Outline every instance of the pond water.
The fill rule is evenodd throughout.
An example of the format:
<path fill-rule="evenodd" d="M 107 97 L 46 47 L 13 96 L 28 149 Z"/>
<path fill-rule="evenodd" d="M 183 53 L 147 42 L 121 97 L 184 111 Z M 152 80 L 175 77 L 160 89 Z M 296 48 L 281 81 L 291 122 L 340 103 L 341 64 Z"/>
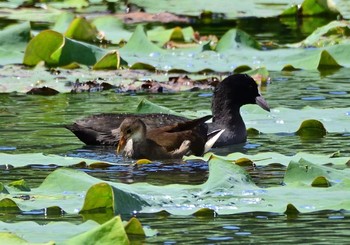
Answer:
<path fill-rule="evenodd" d="M 103 112 L 122 112 L 135 109 L 141 97 L 161 105 L 166 106 L 176 111 L 209 109 L 211 101 L 210 91 L 205 91 L 159 94 L 120 94 L 113 91 L 97 93 L 64 94 L 48 97 L 13 93 L 9 94 L 0 94 L 0 152 L 13 153 L 40 152 L 89 158 L 117 163 L 125 161 L 116 155 L 113 148 L 85 146 L 67 130 L 62 126 L 84 116 Z M 197 244 L 268 243 L 272 244 L 293 243 L 323 244 L 334 243 L 347 243 L 349 239 L 348 229 L 350 221 L 350 214 L 345 212 L 329 212 L 325 211 L 292 217 L 271 213 L 250 213 L 207 218 L 149 215 L 138 216 L 143 225 L 159 230 L 159 235 L 145 240 L 146 244 L 153 243 L 172 244 L 176 243 Z M 341 69 L 324 73 L 315 71 L 271 72 L 271 82 L 261 90 L 271 108 L 280 107 L 300 109 L 308 105 L 317 108 L 350 107 L 350 69 Z M 185 163 L 173 161 L 164 163 L 154 163 L 150 165 L 137 167 L 119 166 L 107 169 L 81 169 L 100 179 L 127 183 L 144 182 L 160 185 L 174 183 L 200 184 L 206 180 L 208 172 L 207 162 L 191 161 Z M 217 154 L 224 155 L 237 151 L 249 154 L 272 151 L 288 155 L 303 152 L 330 154 L 339 151 L 346 156 L 350 156 L 350 133 L 329 133 L 323 139 L 304 141 L 292 134 L 282 132 L 275 134 L 264 134 L 250 138 L 246 144 L 212 150 Z M 31 188 L 37 187 L 49 173 L 55 170 L 55 166 L 32 166 L 1 171 L 1 179 L 4 183 L 23 178 L 27 181 Z M 247 168 L 257 185 L 264 187 L 279 186 L 282 181 L 285 167 L 279 165 L 262 167 L 257 164 L 255 168 Z M 0 219 L 8 222 L 28 220 L 34 220 L 40 223 L 46 223 L 52 220 L 65 220 L 76 223 L 84 222 L 82 216 L 46 216 L 40 212 L 36 215 L 30 213 L 14 216 L 4 216 Z M 107 215 L 104 217 L 92 217 L 100 221 L 111 217 Z"/>
<path fill-rule="evenodd" d="M 105 112 L 125 112 L 134 110 L 142 97 L 160 105 L 168 107 L 176 111 L 209 109 L 211 102 L 211 91 L 205 91 L 159 94 L 120 94 L 112 91 L 93 93 L 63 94 L 47 97 L 14 93 L 0 95 L 0 152 L 13 154 L 39 152 L 88 158 L 117 163 L 125 161 L 115 154 L 114 148 L 84 146 L 78 139 L 62 126 L 85 116 Z M 200 218 L 190 216 L 142 215 L 138 216 L 143 225 L 159 231 L 159 235 L 141 240 L 135 238 L 134 243 L 159 244 L 238 244 L 302 244 L 349 244 L 350 213 L 343 211 L 323 211 L 290 217 L 283 214 L 269 213 L 249 213 Z M 271 82 L 261 89 L 271 108 L 282 107 L 300 109 L 309 106 L 317 108 L 350 107 L 350 69 L 319 71 L 271 72 Z M 244 18 L 237 20 L 225 20 L 220 18 L 209 21 L 192 18 L 190 25 L 202 35 L 216 34 L 219 38 L 229 29 L 237 27 L 254 36 L 258 41 L 271 43 L 265 47 L 270 49 L 274 42 L 281 44 L 298 42 L 306 37 L 318 27 L 329 23 L 328 19 L 310 17 L 297 21 L 293 18 Z M 189 161 L 185 163 L 177 161 L 151 163 L 150 165 L 136 167 L 118 166 L 106 169 L 80 169 L 91 175 L 104 180 L 127 183 L 144 182 L 157 185 L 176 183 L 185 184 L 199 184 L 204 182 L 208 175 L 208 164 L 202 161 Z M 308 152 L 316 154 L 331 154 L 338 151 L 345 156 L 350 156 L 350 133 L 346 132 L 330 133 L 321 139 L 305 141 L 293 134 L 282 132 L 274 134 L 264 134 L 249 138 L 249 143 L 212 150 L 215 154 L 224 155 L 237 151 L 249 154 L 272 151 L 287 155 L 293 155 L 299 152 Z M 41 184 L 47 175 L 57 168 L 57 166 L 29 166 L 7 170 L 0 168 L 0 179 L 6 184 L 14 180 L 25 179 L 30 187 L 34 188 Z M 260 166 L 245 168 L 259 187 L 269 187 L 281 185 L 286 167 L 280 165 Z M 0 220 L 8 222 L 27 221 L 31 220 L 43 224 L 53 221 L 67 221 L 78 224 L 83 222 L 85 218 L 78 215 L 45 215 L 41 210 L 17 215 L 2 215 Z M 99 214 L 88 218 L 101 222 L 111 219 L 113 214 Z M 31 23 L 32 28 L 37 31 L 48 28 L 48 23 Z M 0 28 L 16 22 L 0 18 Z M 177 23 L 164 25 L 168 28 L 189 25 Z M 146 30 L 160 24 L 145 24 Z M 128 30 L 134 30 L 137 25 L 127 25 Z"/>

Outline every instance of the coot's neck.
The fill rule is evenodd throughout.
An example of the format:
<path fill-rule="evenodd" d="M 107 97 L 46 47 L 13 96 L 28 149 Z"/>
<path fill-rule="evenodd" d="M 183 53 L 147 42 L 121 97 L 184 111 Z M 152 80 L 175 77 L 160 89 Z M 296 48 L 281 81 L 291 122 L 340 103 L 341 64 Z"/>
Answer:
<path fill-rule="evenodd" d="M 219 124 L 223 125 L 228 128 L 230 128 L 245 127 L 243 120 L 240 113 L 240 106 L 224 106 L 217 108 L 213 108 L 213 121 L 215 124 Z"/>
<path fill-rule="evenodd" d="M 229 105 L 224 103 L 219 106 L 217 103 L 214 108 L 214 103 L 212 108 L 213 112 L 213 122 L 212 129 L 225 129 L 224 133 L 220 137 L 214 146 L 220 146 L 230 144 L 236 144 L 245 142 L 247 137 L 246 128 L 245 124 L 241 116 L 240 111 L 240 106 L 236 105 Z"/>

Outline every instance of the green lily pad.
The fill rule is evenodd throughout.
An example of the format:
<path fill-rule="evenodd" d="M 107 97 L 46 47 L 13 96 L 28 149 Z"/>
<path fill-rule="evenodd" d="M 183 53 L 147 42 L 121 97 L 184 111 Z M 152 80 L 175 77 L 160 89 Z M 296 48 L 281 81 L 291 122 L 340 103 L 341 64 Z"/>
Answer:
<path fill-rule="evenodd" d="M 86 231 L 86 232 L 69 239 L 65 244 L 85 244 L 89 243 L 94 244 L 125 244 L 125 245 L 130 243 L 126 233 L 122 222 L 120 216 L 116 216 L 116 217 L 96 228 Z"/>
<path fill-rule="evenodd" d="M 114 69 L 118 69 L 120 65 L 120 57 L 118 51 L 114 50 L 109 52 L 98 61 L 97 62 L 93 67 L 94 70 L 99 70 Z"/>
<path fill-rule="evenodd" d="M 101 181 L 80 171 L 68 169 L 58 169 L 51 173 L 39 187 L 31 190 L 29 195 L 34 197 L 31 203 L 17 198 L 13 200 L 21 210 L 30 210 L 58 206 L 65 212 L 74 213 L 88 206 L 82 204 L 88 202 L 92 209 L 110 208 L 112 206 L 115 212 L 129 213 L 138 210 L 142 213 L 155 213 L 163 211 L 176 215 L 191 215 L 204 208 L 214 210 L 218 215 L 225 214 L 240 213 L 258 211 L 283 213 L 289 203 L 293 204 L 300 212 L 307 212 L 328 209 L 350 209 L 350 202 L 344 202 L 335 197 L 340 196 L 347 196 L 350 183 L 348 170 L 338 170 L 320 165 L 320 156 L 310 156 L 311 162 L 299 157 L 289 163 L 284 180 L 286 186 L 273 187 L 264 189 L 256 186 L 252 181 L 248 173 L 230 160 L 231 156 L 226 157 L 210 156 L 209 161 L 209 177 L 205 183 L 198 185 L 183 185 L 175 184 L 163 186 L 156 186 L 145 183 L 127 184 L 108 182 L 101 183 Z M 314 188 L 311 184 L 317 176 L 325 176 L 333 185 L 328 188 Z M 97 201 L 100 197 L 100 193 L 108 193 L 99 206 L 94 206 L 93 200 Z M 11 199 L 17 193 L 11 190 L 10 194 L 0 194 L 6 199 Z M 264 154 L 266 161 L 273 161 L 272 156 L 277 153 Z M 328 162 L 336 163 L 339 158 L 327 158 Z M 261 154 L 250 158 L 262 157 Z M 293 158 L 284 156 L 289 160 Z M 84 194 L 88 190 L 86 198 Z M 309 205 L 313 205 L 310 211 Z M 256 163 L 260 164 L 257 159 Z"/>
<path fill-rule="evenodd" d="M 33 66 L 39 63 L 37 62 L 43 61 L 50 66 L 63 66 L 68 65 L 74 62 L 86 65 L 93 65 L 108 52 L 104 50 L 96 47 L 92 45 L 86 44 L 79 42 L 66 38 L 61 34 L 57 32 L 50 30 L 46 30 L 48 31 L 43 31 L 33 38 L 29 43 L 26 49 L 24 58 L 23 63 L 26 65 Z"/>
<path fill-rule="evenodd" d="M 20 209 L 16 203 L 11 199 L 8 198 L 4 198 L 0 200 L 0 213 L 8 213 L 6 214 L 20 213 Z"/>
<path fill-rule="evenodd" d="M 295 44 L 287 45 L 293 47 L 311 47 L 309 46 L 320 47 L 329 46 L 349 42 L 350 30 L 348 21 L 333 21 L 317 29 L 304 40 L 299 43 Z"/>
<path fill-rule="evenodd" d="M 95 26 L 94 26 L 84 18 L 82 17 L 76 17 L 70 24 L 68 28 L 65 33 L 66 38 L 71 38 L 77 40 L 88 42 L 93 42 L 97 41 L 99 34 L 99 33 Z"/>
<path fill-rule="evenodd" d="M 22 180 L 12 181 L 11 184 L 10 182 L 8 186 L 15 188 L 22 191 L 30 191 L 30 188 L 24 179 L 20 179 Z"/>
<path fill-rule="evenodd" d="M 15 63 L 21 63 L 23 58 L 23 52 L 27 44 L 31 37 L 30 24 L 29 22 L 25 22 L 20 24 L 12 25 L 0 31 L 0 65 Z"/>
<path fill-rule="evenodd" d="M 230 50 L 238 50 L 242 48 L 243 47 L 256 49 L 260 49 L 261 48 L 259 43 L 255 40 L 248 34 L 238 29 L 231 29 L 222 36 L 216 47 L 216 51 L 220 53 L 222 53 L 226 52 Z"/>
<path fill-rule="evenodd" d="M 71 166 L 79 162 L 84 162 L 88 164 L 92 164 L 96 162 L 96 160 L 87 159 L 83 158 L 68 157 L 64 157 L 56 155 L 47 155 L 40 153 L 17 154 L 16 155 L 12 154 L 0 153 L 0 165 L 9 165 L 15 167 L 21 167 L 31 165 L 53 164 L 59 166 Z"/>
<path fill-rule="evenodd" d="M 319 15 L 321 15 L 325 16 L 330 15 L 335 16 L 339 14 L 337 7 L 327 1 L 308 0 L 304 0 L 300 6 L 294 5 L 287 9 L 283 11 L 282 16 L 285 15 L 310 16 Z"/>
<path fill-rule="evenodd" d="M 31 221 L 11 223 L 0 222 L 1 226 L 11 232 L 4 232 L 0 233 L 1 241 L 7 244 L 13 244 L 9 241 L 17 241 L 19 236 L 22 240 L 18 240 L 27 242 L 22 244 L 32 243 L 53 244 L 61 243 L 68 244 L 85 244 L 91 242 L 95 244 L 129 244 L 129 241 L 125 231 L 123 223 L 121 220 L 120 216 L 116 216 L 102 225 L 100 225 L 95 222 L 90 220 L 81 224 L 77 225 L 70 222 L 51 222 L 45 225 L 39 224 L 35 222 Z M 16 234 L 18 237 L 10 236 L 11 233 Z"/>
<path fill-rule="evenodd" d="M 2 8 L 2 11 L 0 13 L 0 17 L 1 17 L 18 21 L 25 21 L 42 22 L 53 23 L 60 14 L 62 14 L 62 11 L 54 8 L 48 8 L 44 9 L 40 8 L 17 8 L 19 3 L 20 4 L 21 4 L 21 0 L 16 3 L 13 2 L 15 1 L 10 0 L 11 4 L 11 8 L 6 7 L 6 9 L 1 7 L 4 3 L 2 0 L 0 3 L 0 8 Z"/>
<path fill-rule="evenodd" d="M 52 30 L 58 32 L 63 33 L 67 30 L 69 26 L 75 18 L 75 16 L 73 13 L 69 12 L 65 12 L 61 14 L 57 17 L 57 18 L 52 28 Z"/>
<path fill-rule="evenodd" d="M 312 119 L 307 120 L 303 121 L 299 128 L 295 133 L 303 138 L 325 137 L 323 136 L 325 136 L 327 132 L 324 126 L 320 121 Z"/>
<path fill-rule="evenodd" d="M 315 178 L 311 184 L 311 186 L 316 187 L 330 187 L 331 185 L 329 181 L 324 176 L 320 176 L 316 178 Z"/>
<path fill-rule="evenodd" d="M 326 166 L 320 166 L 313 163 L 304 159 L 300 159 L 299 161 L 291 161 L 286 171 L 284 178 L 284 182 L 288 185 L 303 185 L 312 186 L 316 183 L 321 181 L 321 179 L 318 180 L 316 179 L 322 177 L 335 186 L 342 182 L 347 185 L 349 180 L 348 177 L 348 171 L 336 170 Z"/>
<path fill-rule="evenodd" d="M 188 27 L 184 28 L 177 27 L 170 29 L 166 30 L 166 29 L 162 27 L 158 27 L 158 28 L 151 30 L 147 32 L 147 35 L 149 39 L 157 44 L 157 45 L 162 47 L 164 44 L 171 40 L 176 41 L 185 42 L 189 42 L 193 40 L 194 36 L 194 31 L 192 27 Z"/>
<path fill-rule="evenodd" d="M 125 230 L 128 235 L 135 235 L 142 236 L 146 236 L 144 229 L 143 230 L 142 225 L 139 220 L 134 217 L 132 217 L 125 226 Z"/>
<path fill-rule="evenodd" d="M 129 40 L 133 33 L 129 31 L 124 28 L 124 23 L 118 18 L 111 16 L 102 16 L 94 19 L 90 22 L 96 27 L 99 32 L 103 34 L 103 35 L 106 40 L 110 40 L 112 43 L 117 44 L 124 40 Z"/>
<path fill-rule="evenodd" d="M 86 0 L 67 0 L 63 1 L 53 1 L 49 3 L 50 6 L 54 8 L 61 9 L 67 9 L 74 8 L 79 9 L 90 6 L 89 5 L 89 2 Z"/>

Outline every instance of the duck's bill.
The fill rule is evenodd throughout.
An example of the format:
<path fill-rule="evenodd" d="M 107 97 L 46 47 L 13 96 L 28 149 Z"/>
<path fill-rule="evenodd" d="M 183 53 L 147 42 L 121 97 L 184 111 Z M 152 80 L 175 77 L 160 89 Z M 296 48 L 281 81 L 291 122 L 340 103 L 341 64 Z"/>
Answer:
<path fill-rule="evenodd" d="M 122 151 L 124 150 L 126 143 L 126 139 L 125 137 L 121 137 L 119 140 L 118 147 L 117 145 L 117 150 L 116 150 L 118 154 Z"/>
<path fill-rule="evenodd" d="M 267 111 L 270 111 L 270 109 L 267 103 L 263 97 L 261 96 L 257 96 L 255 99 L 257 105 L 258 105 L 262 108 Z"/>

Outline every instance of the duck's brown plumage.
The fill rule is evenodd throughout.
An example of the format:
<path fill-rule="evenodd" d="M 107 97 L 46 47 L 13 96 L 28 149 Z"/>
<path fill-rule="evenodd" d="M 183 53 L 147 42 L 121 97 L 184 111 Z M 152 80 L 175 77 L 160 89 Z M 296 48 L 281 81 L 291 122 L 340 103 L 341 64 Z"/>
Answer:
<path fill-rule="evenodd" d="M 126 156 L 133 158 L 161 159 L 172 158 L 180 158 L 187 153 L 191 153 L 197 155 L 202 155 L 204 151 L 205 145 L 207 139 L 206 134 L 204 135 L 198 132 L 198 126 L 211 118 L 211 116 L 208 116 L 189 121 L 152 129 L 148 131 L 144 122 L 139 117 L 129 117 L 124 119 L 119 128 L 119 138 L 118 151 L 123 151 Z"/>

